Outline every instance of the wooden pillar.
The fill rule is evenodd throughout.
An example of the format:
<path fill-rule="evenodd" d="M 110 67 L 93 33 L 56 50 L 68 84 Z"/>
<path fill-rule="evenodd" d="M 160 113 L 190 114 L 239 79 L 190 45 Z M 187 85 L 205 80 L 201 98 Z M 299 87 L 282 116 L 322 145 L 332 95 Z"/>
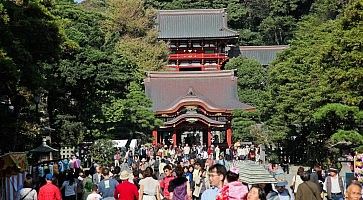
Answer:
<path fill-rule="evenodd" d="M 226 132 L 227 142 L 228 146 L 231 146 L 232 144 L 232 130 L 229 126 L 229 129 L 228 127 Z"/>
<path fill-rule="evenodd" d="M 177 134 L 176 129 L 174 129 L 172 137 L 173 143 L 174 148 L 176 145 L 177 147 Z"/>
<path fill-rule="evenodd" d="M 153 140 L 152 143 L 153 145 L 157 145 L 158 143 L 158 135 L 157 130 L 153 130 L 152 133 Z"/>
<path fill-rule="evenodd" d="M 208 127 L 208 138 L 207 143 L 208 141 L 207 146 L 208 149 L 210 147 L 212 143 L 212 138 L 211 129 L 212 128 Z"/>

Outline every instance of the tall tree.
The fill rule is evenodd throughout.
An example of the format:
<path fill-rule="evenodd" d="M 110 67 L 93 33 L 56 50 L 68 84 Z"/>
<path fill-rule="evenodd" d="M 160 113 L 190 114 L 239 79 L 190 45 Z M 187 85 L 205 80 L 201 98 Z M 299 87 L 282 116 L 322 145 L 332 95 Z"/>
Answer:
<path fill-rule="evenodd" d="M 154 113 L 151 109 L 151 100 L 146 97 L 145 92 L 141 89 L 140 85 L 135 82 L 132 82 L 129 87 L 129 93 L 127 94 L 125 99 L 114 99 L 109 105 L 105 105 L 103 111 L 105 119 L 104 123 L 108 125 L 108 130 L 114 134 L 129 140 L 131 143 L 131 139 L 138 138 L 146 142 L 150 142 L 147 136 L 155 127 L 161 125 L 161 121 L 155 117 Z"/>
<path fill-rule="evenodd" d="M 236 73 L 238 80 L 238 89 L 239 99 L 243 102 L 250 104 L 257 107 L 262 107 L 264 101 L 266 97 L 265 91 L 267 84 L 267 70 L 256 60 L 243 57 L 237 57 L 229 60 L 229 62 L 225 65 L 225 69 L 235 70 L 238 72 Z"/>
<path fill-rule="evenodd" d="M 265 115 L 270 117 L 269 123 L 277 132 L 279 131 L 286 135 L 287 140 L 293 139 L 298 140 L 301 144 L 305 144 L 304 149 L 308 149 L 309 158 L 314 159 L 314 158 L 321 159 L 327 156 L 323 151 L 315 152 L 313 146 L 317 145 L 324 149 L 324 145 L 325 139 L 330 137 L 338 128 L 328 129 L 331 131 L 325 131 L 314 121 L 314 113 L 320 113 L 321 109 L 326 110 L 331 103 L 338 103 L 343 105 L 343 107 L 337 107 L 336 111 L 341 110 L 346 110 L 344 106 L 355 106 L 359 109 L 362 109 L 363 94 L 362 93 L 362 71 L 361 66 L 363 58 L 362 49 L 361 45 L 363 36 L 362 21 L 362 9 L 363 1 L 352 1 L 343 11 L 336 20 L 322 21 L 318 16 L 314 15 L 305 19 L 299 24 L 299 28 L 294 39 L 291 43 L 291 47 L 278 57 L 277 61 L 272 65 L 269 71 L 269 94 L 270 100 Z M 337 121 L 326 120 L 324 126 L 337 126 Z M 351 126 L 349 121 L 340 120 L 346 126 Z M 298 141 L 293 141 L 293 145 Z M 290 147 L 295 150 L 296 147 Z"/>
<path fill-rule="evenodd" d="M 45 87 L 48 92 L 48 110 L 51 124 L 55 127 L 60 134 L 52 135 L 59 141 L 69 141 L 69 138 L 80 138 L 85 137 L 86 140 L 93 140 L 107 132 L 106 127 L 102 124 L 98 123 L 99 119 L 103 117 L 102 112 L 102 107 L 110 102 L 114 98 L 126 98 L 128 83 L 134 80 L 134 75 L 137 71 L 136 66 L 129 61 L 121 54 L 115 51 L 115 46 L 120 36 L 115 36 L 110 40 L 105 24 L 109 18 L 95 9 L 87 10 L 81 5 L 66 1 L 59 1 L 51 11 L 56 16 L 61 27 L 65 42 L 63 43 L 62 54 L 58 63 L 44 66 L 48 83 Z M 83 140 L 72 140 L 68 145 L 75 145 Z"/>
<path fill-rule="evenodd" d="M 3 139 L 0 146 L 6 151 L 13 150 L 23 151 L 25 144 L 30 144 L 33 137 L 39 134 L 39 126 L 34 99 L 34 93 L 41 88 L 44 82 L 42 75 L 41 65 L 44 63 L 53 63 L 57 61 L 59 57 L 62 40 L 59 34 L 59 30 L 53 15 L 49 14 L 48 5 L 44 2 L 30 0 L 28 1 L 0 1 L 0 8 L 0 84 L 1 112 L 5 114 L 0 118 L 0 134 Z"/>
<path fill-rule="evenodd" d="M 263 125 L 263 122 L 260 115 L 263 108 L 264 102 L 266 98 L 267 71 L 259 62 L 253 59 L 249 59 L 244 57 L 236 57 L 238 58 L 233 58 L 226 64 L 225 69 L 232 69 L 237 71 L 237 75 L 238 81 L 237 85 L 239 98 L 242 102 L 247 103 L 257 108 L 256 112 L 245 112 L 240 110 L 236 110 L 233 114 L 233 119 L 232 124 L 234 135 L 237 139 L 260 142 L 266 144 L 271 143 L 274 137 L 269 137 L 267 127 Z"/>
<path fill-rule="evenodd" d="M 125 109 L 131 107 L 127 99 L 133 99 L 134 91 L 134 83 L 141 83 L 144 70 L 153 70 L 158 69 L 164 64 L 167 53 L 166 45 L 156 40 L 156 35 L 153 29 L 153 12 L 143 8 L 141 1 L 122 1 L 114 0 L 104 1 L 90 0 L 79 4 L 66 0 L 56 2 L 50 11 L 56 17 L 57 23 L 61 29 L 60 33 L 64 40 L 59 61 L 53 64 L 43 64 L 43 75 L 46 81 L 44 87 L 47 100 L 47 110 L 49 114 L 49 124 L 57 130 L 53 135 L 57 142 L 61 140 L 63 144 L 74 145 L 82 141 L 83 136 L 86 140 L 93 140 L 99 138 L 129 137 L 130 133 L 143 132 L 155 125 L 150 116 L 144 114 L 151 108 L 151 104 L 145 104 L 145 112 L 125 112 L 125 115 L 118 115 L 120 124 L 113 124 L 114 117 L 104 112 L 117 110 L 117 104 L 121 102 Z M 150 102 L 145 98 L 137 101 L 141 106 L 143 101 Z M 122 126 L 126 131 L 116 132 Z M 128 115 L 133 113 L 132 118 Z"/>
<path fill-rule="evenodd" d="M 116 50 L 126 58 L 133 61 L 137 66 L 141 74 L 136 74 L 140 80 L 144 77 L 144 71 L 154 71 L 162 69 L 166 65 L 166 61 L 168 53 L 167 45 L 163 42 L 157 40 L 157 33 L 155 29 L 154 30 L 155 24 L 156 10 L 149 8 L 144 8 L 144 2 L 141 0 L 112 0 L 108 1 L 110 5 L 107 9 L 107 14 L 110 18 L 107 23 L 107 30 L 113 34 L 116 33 L 122 36 L 116 45 Z"/>

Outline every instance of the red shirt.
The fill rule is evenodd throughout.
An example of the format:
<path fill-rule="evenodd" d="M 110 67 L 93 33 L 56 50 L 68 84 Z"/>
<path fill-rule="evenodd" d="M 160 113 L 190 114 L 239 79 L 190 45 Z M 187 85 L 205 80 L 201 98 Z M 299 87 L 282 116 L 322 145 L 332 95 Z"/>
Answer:
<path fill-rule="evenodd" d="M 56 186 L 51 183 L 52 182 L 47 181 L 46 185 L 42 186 L 39 191 L 38 198 L 38 200 L 60 200 L 62 199 L 60 189 Z"/>
<path fill-rule="evenodd" d="M 133 184 L 126 180 L 117 185 L 114 194 L 114 196 L 116 200 L 138 200 L 139 196 L 138 190 L 136 186 L 136 185 Z"/>
<path fill-rule="evenodd" d="M 213 151 L 212 150 L 211 148 L 208 148 L 207 153 L 209 155 L 211 155 Z"/>
<path fill-rule="evenodd" d="M 174 178 L 174 176 L 167 176 L 169 177 L 164 177 L 160 182 L 160 188 L 164 189 L 163 190 L 163 195 L 165 198 L 170 199 L 170 192 L 168 190 L 170 183 Z"/>

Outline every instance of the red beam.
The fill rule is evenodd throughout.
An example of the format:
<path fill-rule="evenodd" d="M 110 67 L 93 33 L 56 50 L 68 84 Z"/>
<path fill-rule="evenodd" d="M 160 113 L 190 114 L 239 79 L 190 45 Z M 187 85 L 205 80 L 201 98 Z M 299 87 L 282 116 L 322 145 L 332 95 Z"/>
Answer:
<path fill-rule="evenodd" d="M 153 130 L 152 133 L 153 140 L 152 143 L 153 145 L 157 145 L 158 143 L 158 135 L 157 130 Z"/>
<path fill-rule="evenodd" d="M 227 143 L 229 147 L 232 145 L 232 129 L 230 128 L 228 128 L 226 132 L 227 139 Z"/>
<path fill-rule="evenodd" d="M 201 59 L 228 59 L 228 56 L 223 53 L 210 53 L 212 54 L 204 53 L 187 53 L 183 54 L 170 54 L 169 56 L 169 60 L 184 60 Z"/>

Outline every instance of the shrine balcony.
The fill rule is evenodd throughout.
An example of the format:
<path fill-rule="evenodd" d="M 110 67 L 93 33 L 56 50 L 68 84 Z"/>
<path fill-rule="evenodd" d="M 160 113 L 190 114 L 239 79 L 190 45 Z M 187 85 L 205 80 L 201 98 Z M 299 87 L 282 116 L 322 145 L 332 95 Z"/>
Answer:
<path fill-rule="evenodd" d="M 181 54 L 170 54 L 169 56 L 169 60 L 184 60 L 201 59 L 218 59 L 227 60 L 228 58 L 229 57 L 225 54 L 223 53 L 185 53 Z"/>
<path fill-rule="evenodd" d="M 166 66 L 169 71 L 216 71 L 221 69 L 221 65 L 215 64 L 211 65 L 211 64 L 202 65 L 200 64 L 198 65 L 194 64 L 184 65 L 186 64 L 180 65 L 171 64 Z"/>

